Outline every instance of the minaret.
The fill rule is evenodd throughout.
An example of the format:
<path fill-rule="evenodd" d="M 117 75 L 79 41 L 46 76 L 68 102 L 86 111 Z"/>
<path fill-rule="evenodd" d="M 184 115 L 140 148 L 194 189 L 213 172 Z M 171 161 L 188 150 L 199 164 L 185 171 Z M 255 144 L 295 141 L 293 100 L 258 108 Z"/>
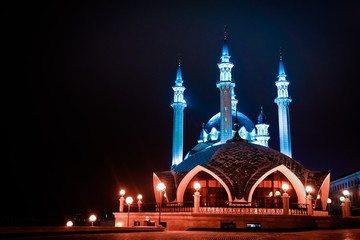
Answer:
<path fill-rule="evenodd" d="M 286 80 L 286 76 L 282 59 L 282 52 L 280 49 L 280 57 L 279 70 L 278 81 L 276 81 L 277 91 L 277 97 L 274 102 L 278 105 L 279 132 L 280 146 L 280 152 L 290 157 L 292 157 L 291 147 L 290 126 L 289 105 L 292 100 L 288 94 L 288 89 L 289 81 Z"/>
<path fill-rule="evenodd" d="M 232 80 L 231 74 L 231 70 L 234 65 L 229 61 L 230 57 L 226 41 L 226 29 L 225 27 L 224 36 L 224 42 L 222 52 L 221 61 L 218 65 L 220 72 L 220 79 L 216 85 L 220 91 L 220 112 L 221 116 L 220 127 L 220 137 L 221 143 L 226 143 L 226 141 L 232 138 L 232 94 L 235 84 Z"/>
<path fill-rule="evenodd" d="M 184 99 L 184 93 L 185 87 L 181 84 L 183 83 L 181 69 L 180 58 L 179 62 L 175 84 L 173 88 L 174 94 L 174 99 L 171 105 L 174 109 L 173 132 L 173 142 L 172 163 L 172 167 L 182 162 L 183 158 L 183 133 L 184 113 L 184 109 L 187 105 Z"/>
<path fill-rule="evenodd" d="M 265 115 L 263 112 L 263 107 L 261 107 L 261 112 L 259 116 L 258 117 L 258 124 L 255 125 L 257 130 L 256 139 L 258 144 L 263 146 L 268 147 L 268 142 L 270 138 L 268 130 L 269 126 L 269 125 L 267 122 L 267 120 Z"/>

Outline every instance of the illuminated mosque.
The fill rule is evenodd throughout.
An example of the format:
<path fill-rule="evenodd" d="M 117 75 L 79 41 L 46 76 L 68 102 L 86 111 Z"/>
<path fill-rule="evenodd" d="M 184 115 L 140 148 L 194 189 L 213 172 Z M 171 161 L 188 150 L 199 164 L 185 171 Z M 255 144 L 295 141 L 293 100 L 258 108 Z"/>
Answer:
<path fill-rule="evenodd" d="M 277 95 L 275 99 L 278 109 L 280 152 L 268 147 L 270 136 L 268 131 L 269 125 L 262 108 L 255 125 L 247 116 L 237 110 L 237 101 L 234 89 L 236 85 L 232 78 L 231 71 L 234 65 L 231 61 L 225 32 L 220 61 L 217 65 L 220 71 L 220 77 L 216 85 L 220 92 L 220 112 L 214 115 L 202 128 L 198 142 L 187 154 L 183 156 L 184 109 L 187 105 L 184 96 L 185 89 L 182 76 L 181 65 L 178 65 L 175 83 L 173 87 L 174 97 L 171 105 L 174 110 L 172 165 L 170 171 L 157 172 L 153 174 L 153 181 L 154 191 L 157 203 L 160 199 L 156 187 L 159 182 L 163 182 L 166 186 L 166 197 L 163 201 L 180 204 L 193 201 L 193 184 L 198 181 L 201 185 L 201 206 L 218 206 L 241 205 L 271 207 L 277 206 L 282 201 L 279 197 L 284 191 L 280 188 L 285 182 L 290 188 L 287 192 L 290 196 L 290 203 L 306 203 L 306 186 L 312 186 L 314 198 L 321 209 L 325 209 L 329 193 L 330 173 L 326 172 L 309 170 L 292 158 L 291 149 L 289 105 L 292 100 L 289 96 L 288 89 L 289 82 L 286 78 L 285 70 L 281 52 L 280 56 L 279 71 L 275 85 L 277 89 Z"/>
<path fill-rule="evenodd" d="M 174 111 L 173 122 L 173 144 L 171 169 L 153 173 L 153 186 L 156 203 L 156 208 L 151 211 L 142 212 L 140 198 L 138 211 L 126 214 L 124 210 L 124 195 L 120 199 L 120 211 L 115 213 L 115 226 L 125 226 L 132 222 L 145 226 L 163 225 L 169 230 L 178 230 L 210 228 L 246 228 L 250 227 L 273 228 L 312 228 L 316 226 L 313 216 L 323 216 L 328 214 L 326 210 L 329 192 L 330 178 L 330 172 L 309 170 L 300 163 L 292 159 L 291 149 L 289 105 L 292 100 L 289 96 L 288 91 L 289 82 L 286 78 L 285 70 L 281 53 L 280 58 L 278 79 L 275 83 L 277 94 L 275 101 L 278 107 L 280 151 L 269 148 L 268 143 L 270 136 L 268 130 L 269 124 L 262 108 L 255 125 L 246 115 L 237 110 L 237 101 L 235 93 L 235 83 L 232 78 L 231 71 L 234 65 L 231 61 L 225 32 L 224 42 L 218 67 L 220 71 L 220 79 L 214 84 L 220 90 L 220 112 L 214 115 L 207 123 L 203 124 L 197 144 L 188 153 L 183 154 L 184 109 L 187 105 L 184 95 L 185 90 L 180 63 L 177 69 L 176 79 L 173 87 L 174 98 L 171 104 Z"/>

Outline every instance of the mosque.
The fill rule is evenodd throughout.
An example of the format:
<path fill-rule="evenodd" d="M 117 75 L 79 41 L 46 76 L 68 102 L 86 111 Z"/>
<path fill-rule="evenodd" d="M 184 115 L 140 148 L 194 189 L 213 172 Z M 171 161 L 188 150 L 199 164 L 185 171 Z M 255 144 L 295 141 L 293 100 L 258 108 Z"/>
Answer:
<path fill-rule="evenodd" d="M 285 70 L 281 52 L 280 57 L 278 80 L 274 83 L 277 88 L 277 97 L 274 102 L 278 105 L 280 152 L 268 147 L 270 136 L 268 131 L 269 125 L 262 109 L 256 125 L 247 116 L 237 110 L 237 101 L 234 89 L 236 84 L 232 79 L 231 71 L 234 65 L 231 61 L 225 33 L 221 56 L 218 65 L 220 76 L 216 86 L 220 91 L 220 112 L 214 115 L 202 129 L 198 143 L 183 158 L 183 142 L 184 110 L 186 103 L 180 63 L 178 67 L 174 89 L 174 99 L 171 105 L 174 110 L 172 165 L 171 171 L 157 172 L 153 174 L 155 196 L 159 197 L 155 186 L 160 182 L 164 182 L 166 186 L 166 201 L 180 203 L 192 200 L 193 184 L 197 180 L 201 185 L 201 206 L 222 206 L 234 204 L 243 204 L 268 207 L 277 205 L 281 200 L 277 197 L 284 191 L 280 188 L 284 183 L 289 184 L 290 203 L 305 203 L 306 194 L 305 187 L 311 184 L 315 199 L 320 200 L 324 210 L 329 192 L 330 172 L 310 171 L 292 158 L 291 149 L 289 103 L 293 100 L 289 97 L 288 88 L 289 82 L 286 78 Z"/>
<path fill-rule="evenodd" d="M 153 185 L 156 201 L 164 213 L 164 218 L 173 229 L 186 229 L 190 227 L 207 227 L 211 225 L 217 227 L 224 222 L 236 222 L 243 227 L 240 218 L 211 220 L 215 216 L 205 215 L 211 213 L 243 213 L 243 210 L 252 215 L 261 213 L 266 214 L 271 209 L 271 214 L 279 214 L 278 210 L 283 207 L 283 195 L 288 198 L 289 215 L 302 213 L 297 210 L 303 206 L 308 205 L 305 215 L 312 215 L 313 208 L 322 211 L 326 210 L 329 192 L 330 178 L 330 172 L 309 170 L 291 157 L 290 118 L 289 106 L 292 100 L 289 96 L 288 90 L 289 82 L 286 77 L 282 54 L 280 56 L 278 79 L 275 83 L 277 94 L 275 101 L 278 107 L 280 151 L 269 148 L 268 143 L 270 136 L 268 130 L 269 124 L 262 109 L 255 125 L 245 114 L 237 111 L 237 101 L 234 89 L 236 85 L 232 78 L 232 69 L 234 65 L 231 61 L 225 32 L 220 61 L 217 65 L 220 71 L 220 76 L 216 84 L 220 94 L 220 112 L 215 114 L 203 127 L 196 145 L 188 153 L 183 154 L 184 109 L 187 105 L 184 95 L 185 90 L 180 62 L 177 69 L 174 91 L 174 98 L 171 104 L 174 111 L 173 124 L 173 138 L 172 161 L 171 170 L 153 173 Z M 196 215 L 177 215 L 177 210 L 186 211 L 186 207 L 194 206 L 191 211 Z M 289 222 L 288 218 L 268 220 L 269 225 L 283 221 L 285 227 Z M 124 216 L 115 213 L 117 225 Z M 297 223 L 301 222 L 308 224 L 308 220 L 296 220 Z M 163 189 L 158 189 L 159 183 L 163 184 Z M 179 219 L 184 219 L 180 227 Z M 284 183 L 288 189 L 283 189 Z M 195 183 L 199 186 L 194 189 Z M 310 186 L 312 191 L 307 191 Z"/>

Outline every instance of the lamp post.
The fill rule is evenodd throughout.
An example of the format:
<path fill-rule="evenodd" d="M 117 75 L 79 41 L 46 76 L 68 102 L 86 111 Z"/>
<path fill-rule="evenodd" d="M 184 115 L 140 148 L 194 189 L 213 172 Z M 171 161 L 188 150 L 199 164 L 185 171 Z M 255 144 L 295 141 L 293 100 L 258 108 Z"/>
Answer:
<path fill-rule="evenodd" d="M 119 212 L 123 212 L 124 210 L 124 204 L 125 200 L 124 196 L 125 194 L 125 190 L 121 189 L 120 192 L 120 196 L 121 196 L 119 200 L 120 202 Z"/>
<path fill-rule="evenodd" d="M 126 202 L 128 205 L 128 218 L 127 225 L 129 228 L 129 221 L 130 207 L 133 202 L 133 198 L 132 197 L 128 197 L 126 198 Z"/>
<path fill-rule="evenodd" d="M 330 212 L 330 208 L 332 201 L 329 197 L 327 200 L 328 210 L 328 212 Z"/>
<path fill-rule="evenodd" d="M 161 183 L 158 183 L 156 187 L 160 194 L 159 211 L 159 225 L 161 225 L 161 210 L 162 202 L 163 192 L 165 191 L 166 187 L 164 183 L 160 182 Z"/>
<path fill-rule="evenodd" d="M 288 184 L 284 184 L 283 183 L 282 188 L 284 192 L 282 196 L 283 202 L 283 214 L 285 215 L 289 215 L 289 195 L 285 192 L 289 189 L 289 185 Z"/>
<path fill-rule="evenodd" d="M 347 217 L 351 216 L 350 200 L 349 198 L 350 194 L 351 193 L 347 190 L 345 190 L 344 189 L 343 194 L 345 198 L 344 203 L 345 216 Z"/>
<path fill-rule="evenodd" d="M 193 196 L 194 196 L 194 206 L 193 211 L 194 213 L 198 213 L 200 210 L 200 199 L 201 195 L 200 195 L 199 191 L 201 187 L 200 183 L 199 182 L 195 182 L 194 184 L 194 188 L 196 191 Z"/>
<path fill-rule="evenodd" d="M 306 186 L 306 188 L 305 189 L 308 194 L 306 197 L 306 201 L 308 213 L 308 215 L 313 215 L 313 213 L 312 198 L 311 193 L 313 190 L 311 186 Z"/>
<path fill-rule="evenodd" d="M 96 216 L 94 214 L 89 217 L 89 221 L 92 223 L 92 227 L 93 227 L 93 223 L 96 221 Z"/>
<path fill-rule="evenodd" d="M 344 196 L 340 196 L 340 198 L 339 198 L 341 203 L 340 205 L 341 207 L 341 211 L 343 219 L 345 217 L 346 217 L 345 205 L 344 201 L 345 203 L 345 197 Z"/>
<path fill-rule="evenodd" d="M 141 199 L 142 201 L 143 197 L 140 193 L 137 197 L 138 201 L 137 203 L 138 207 L 138 212 L 141 212 L 142 203 Z"/>

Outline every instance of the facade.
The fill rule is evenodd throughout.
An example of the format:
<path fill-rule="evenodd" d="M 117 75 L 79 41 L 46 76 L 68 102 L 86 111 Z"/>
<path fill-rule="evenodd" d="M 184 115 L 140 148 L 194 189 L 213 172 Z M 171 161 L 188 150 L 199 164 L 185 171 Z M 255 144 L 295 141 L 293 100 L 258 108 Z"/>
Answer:
<path fill-rule="evenodd" d="M 263 111 L 262 106 L 256 125 L 244 114 L 236 109 L 238 103 L 235 93 L 235 84 L 233 80 L 231 71 L 234 66 L 230 61 L 229 50 L 225 33 L 221 56 L 218 65 L 220 72 L 219 80 L 213 85 L 219 88 L 220 104 L 220 111 L 211 118 L 202 128 L 197 144 L 183 156 L 184 109 L 186 105 L 181 69 L 181 65 L 178 66 L 174 89 L 174 99 L 171 105 L 174 109 L 173 144 L 172 164 L 170 170 L 153 173 L 153 187 L 157 205 L 153 212 L 127 214 L 122 210 L 118 213 L 114 213 L 116 219 L 115 226 L 124 226 L 130 222 L 139 222 L 144 220 L 167 226 L 168 230 L 183 230 L 191 228 L 243 228 L 261 226 L 265 228 L 312 228 L 317 226 L 310 215 L 327 215 L 326 211 L 330 185 L 330 172 L 309 170 L 292 158 L 291 149 L 289 110 L 290 99 L 288 89 L 289 82 L 286 78 L 282 56 L 280 54 L 278 81 L 275 82 L 278 92 L 275 102 L 278 106 L 280 145 L 280 152 L 269 147 L 270 136 L 268 130 L 270 126 Z M 120 203 L 120 209 L 124 207 L 124 198 Z M 309 185 L 313 191 L 306 190 Z"/>
<path fill-rule="evenodd" d="M 232 78 L 232 69 L 234 65 L 230 60 L 229 49 L 225 32 L 220 61 L 218 65 L 220 72 L 219 80 L 214 84 L 220 91 L 220 112 L 214 115 L 203 127 L 197 144 L 181 159 L 183 135 L 183 110 L 186 105 L 183 94 L 185 88 L 182 86 L 181 69 L 179 64 L 174 90 L 174 102 L 170 105 L 174 107 L 174 113 L 173 157 L 171 169 L 167 171 L 153 173 L 154 190 L 157 202 L 164 200 L 166 203 L 182 205 L 193 202 L 193 182 L 200 182 L 201 206 L 230 206 L 239 205 L 244 206 L 277 207 L 282 205 L 281 197 L 284 192 L 281 187 L 285 183 L 290 186 L 286 193 L 290 195 L 290 204 L 306 204 L 306 197 L 305 186 L 310 185 L 313 189 L 313 197 L 322 210 L 326 209 L 329 190 L 330 176 L 329 172 L 312 171 L 307 169 L 298 162 L 291 158 L 290 122 L 289 117 L 289 105 L 292 100 L 289 96 L 288 89 L 289 82 L 286 77 L 282 54 L 280 55 L 278 79 L 275 83 L 277 90 L 277 95 L 275 102 L 278 106 L 280 145 L 280 152 L 268 147 L 270 136 L 268 131 L 269 125 L 262 108 L 256 125 L 244 114 L 235 110 L 238 103 L 235 94 L 235 83 Z M 166 184 L 166 199 L 159 195 L 156 186 L 161 182 Z M 179 104 L 179 109 L 175 109 L 175 105 Z M 177 120 L 181 114 L 181 121 Z"/>
<path fill-rule="evenodd" d="M 332 199 L 331 208 L 335 210 L 336 211 L 340 211 L 340 196 L 343 196 L 343 192 L 344 190 L 348 190 L 350 194 L 349 197 L 351 205 L 352 210 L 355 211 L 360 212 L 360 185 L 359 181 L 360 177 L 360 171 L 358 168 L 358 170 L 332 180 L 330 183 L 330 199 Z"/>

